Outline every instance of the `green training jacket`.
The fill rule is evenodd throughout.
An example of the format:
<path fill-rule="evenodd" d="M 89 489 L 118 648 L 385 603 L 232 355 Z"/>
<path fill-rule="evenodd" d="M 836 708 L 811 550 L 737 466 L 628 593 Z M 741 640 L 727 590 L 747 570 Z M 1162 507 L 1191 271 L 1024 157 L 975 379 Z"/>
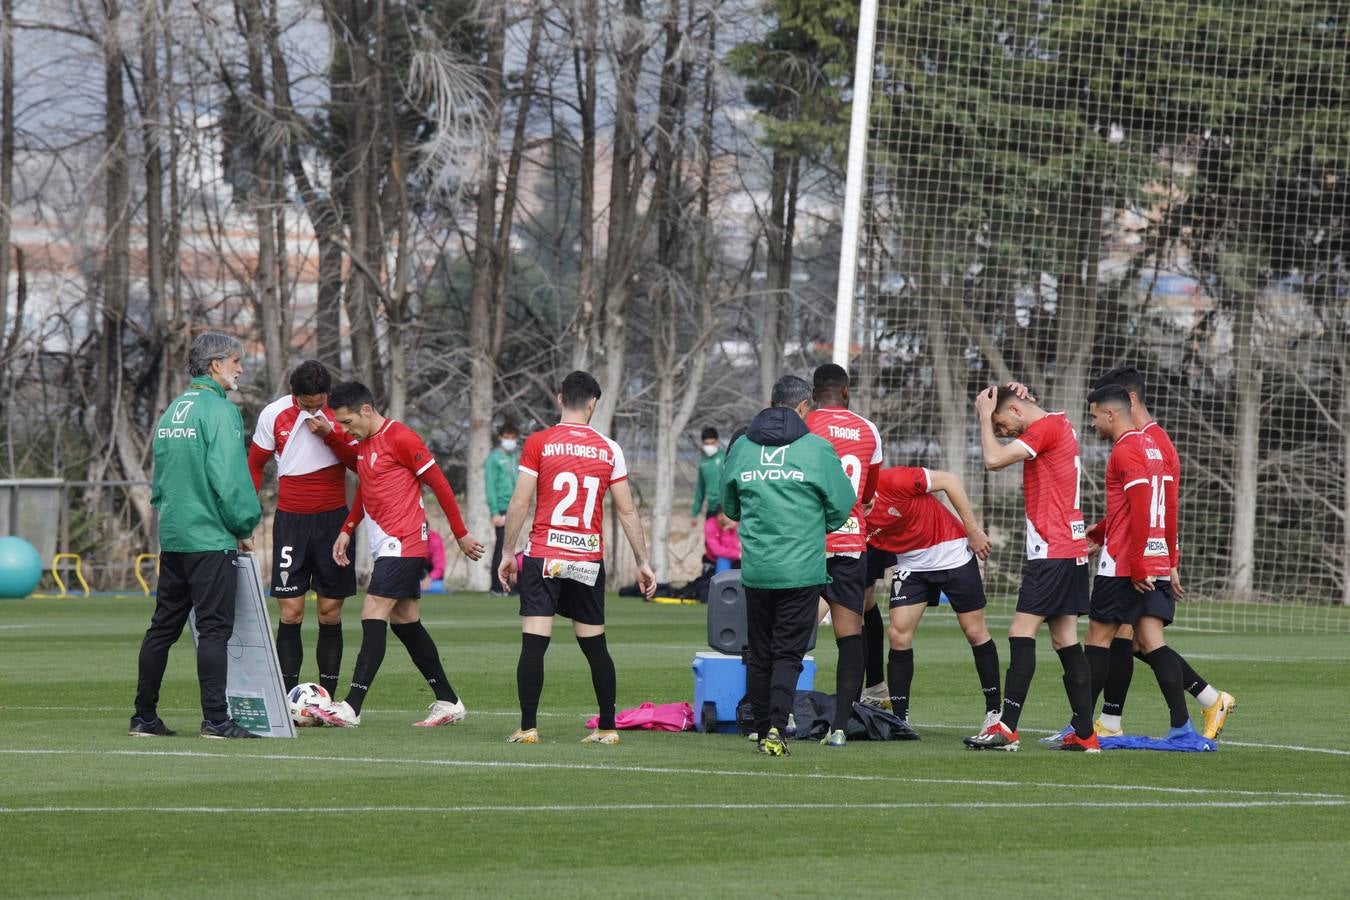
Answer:
<path fill-rule="evenodd" d="M 712 516 L 720 509 L 721 487 L 721 477 L 726 458 L 726 452 L 719 450 L 717 454 L 700 459 L 698 467 L 698 475 L 691 516 L 696 517 L 701 513 L 705 498 L 708 506 L 707 513 Z"/>
<path fill-rule="evenodd" d="M 756 415 L 744 437 L 731 445 L 722 476 L 722 512 L 740 522 L 742 584 L 759 589 L 785 589 L 827 584 L 825 534 L 842 526 L 851 513 L 857 496 L 831 443 L 811 433 L 792 409 L 770 408 Z"/>
<path fill-rule="evenodd" d="M 187 391 L 172 402 L 160 418 L 153 437 L 154 469 L 151 503 L 159 509 L 160 550 L 170 552 L 204 552 L 236 549 L 238 540 L 249 537 L 259 522 L 261 510 L 248 467 L 241 414 L 216 381 L 208 376 L 194 378 Z"/>
<path fill-rule="evenodd" d="M 499 444 L 489 453 L 484 465 L 487 504 L 492 515 L 505 514 L 514 491 L 518 475 L 519 450 L 508 454 Z"/>

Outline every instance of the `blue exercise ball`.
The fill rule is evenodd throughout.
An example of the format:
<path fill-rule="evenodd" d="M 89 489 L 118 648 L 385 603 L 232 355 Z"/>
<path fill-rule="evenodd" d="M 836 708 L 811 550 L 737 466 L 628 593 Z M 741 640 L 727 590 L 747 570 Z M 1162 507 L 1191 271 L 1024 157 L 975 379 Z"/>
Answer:
<path fill-rule="evenodd" d="M 24 598 L 31 594 L 41 580 L 43 568 L 41 559 L 36 549 L 28 541 L 16 536 L 0 536 L 0 598 L 9 599 Z"/>

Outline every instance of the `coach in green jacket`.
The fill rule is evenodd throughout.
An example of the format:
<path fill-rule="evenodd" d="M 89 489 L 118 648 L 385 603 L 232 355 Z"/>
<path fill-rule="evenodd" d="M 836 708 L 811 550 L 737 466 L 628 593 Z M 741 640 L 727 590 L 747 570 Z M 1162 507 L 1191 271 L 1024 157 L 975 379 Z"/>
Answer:
<path fill-rule="evenodd" d="M 226 391 L 236 388 L 242 372 L 242 344 L 226 334 L 203 333 L 194 340 L 189 355 L 190 387 L 162 414 L 152 438 L 155 463 L 151 502 L 159 511 L 160 573 L 154 614 L 140 648 L 138 687 L 129 733 L 134 736 L 165 736 L 174 734 L 157 715 L 157 703 L 170 648 L 179 638 L 190 613 L 195 611 L 198 636 L 197 665 L 203 719 L 199 734 L 212 738 L 255 738 L 230 718 L 226 700 L 227 644 L 233 632 L 238 550 L 252 550 L 251 535 L 260 518 L 260 508 L 247 465 L 242 419 L 238 408 L 226 398 Z"/>
<path fill-rule="evenodd" d="M 783 736 L 803 658 L 815 625 L 818 600 L 827 581 L 825 535 L 845 523 L 857 498 L 831 443 L 809 432 L 803 420 L 811 408 L 812 386 L 797 376 L 783 376 L 773 385 L 772 406 L 755 416 L 744 436 L 730 446 L 722 478 L 722 512 L 741 523 L 742 581 L 746 596 L 750 656 L 747 674 L 747 695 L 751 702 L 762 753 L 788 755 Z"/>

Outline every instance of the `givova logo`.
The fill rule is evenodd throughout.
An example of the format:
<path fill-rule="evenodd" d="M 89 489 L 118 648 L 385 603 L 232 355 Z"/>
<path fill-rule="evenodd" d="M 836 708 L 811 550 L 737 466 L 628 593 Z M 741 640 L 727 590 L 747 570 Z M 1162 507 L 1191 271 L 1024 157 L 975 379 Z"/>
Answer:
<path fill-rule="evenodd" d="M 187 420 L 188 414 L 194 402 L 190 400 L 185 400 L 177 402 L 171 420 L 172 424 L 179 425 L 184 424 Z"/>
<path fill-rule="evenodd" d="M 785 466 L 787 445 L 783 445 L 775 448 L 767 447 L 761 447 L 761 465 L 765 466 L 780 467 Z"/>

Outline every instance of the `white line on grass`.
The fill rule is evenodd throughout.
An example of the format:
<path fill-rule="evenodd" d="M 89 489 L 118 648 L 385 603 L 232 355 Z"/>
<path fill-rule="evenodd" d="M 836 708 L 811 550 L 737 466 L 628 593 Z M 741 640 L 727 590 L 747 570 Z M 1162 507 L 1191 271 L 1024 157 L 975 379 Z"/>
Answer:
<path fill-rule="evenodd" d="M 1314 792 L 1262 791 L 1200 787 L 1195 788 L 1130 784 L 1085 784 L 993 779 L 935 778 L 835 773 L 709 769 L 645 766 L 489 760 L 460 760 L 259 753 L 242 754 L 199 751 L 25 749 L 0 749 L 2 755 L 61 756 L 108 756 L 277 761 L 307 763 L 353 763 L 367 765 L 401 765 L 477 769 L 488 769 L 589 771 L 608 775 L 617 772 L 685 776 L 742 778 L 783 778 L 797 780 L 813 780 L 997 787 L 1136 792 L 1150 792 L 1174 795 L 1223 795 L 1239 797 L 1350 801 L 1350 795 Z"/>
<path fill-rule="evenodd" d="M 794 803 L 671 803 L 496 805 L 425 806 L 407 805 L 379 805 L 300 807 L 158 806 L 58 806 L 0 807 L 0 814 L 138 813 L 239 814 L 284 814 L 421 813 L 425 814 L 516 813 L 654 812 L 697 810 L 712 811 L 759 811 L 763 810 L 798 811 L 911 810 L 1064 809 L 1239 809 L 1281 807 L 1338 807 L 1350 805 L 1348 800 L 1192 801 L 1146 801 L 1112 802 L 1104 801 L 960 802 Z"/>

